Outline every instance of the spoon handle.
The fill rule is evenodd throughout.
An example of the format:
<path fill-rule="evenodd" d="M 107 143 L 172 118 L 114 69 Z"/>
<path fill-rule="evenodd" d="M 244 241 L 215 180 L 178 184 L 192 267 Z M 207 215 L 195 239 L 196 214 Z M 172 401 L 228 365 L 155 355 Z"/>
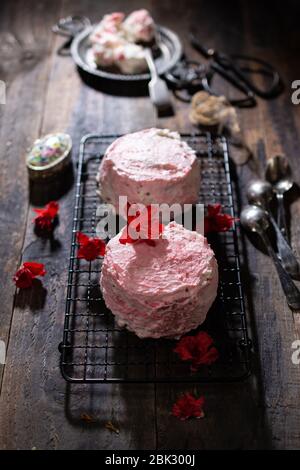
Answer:
<path fill-rule="evenodd" d="M 299 265 L 297 260 L 290 246 L 281 231 L 273 217 L 269 211 L 271 221 L 276 233 L 278 253 L 281 260 L 283 266 L 290 275 L 294 277 L 297 277 L 299 273 Z"/>
<path fill-rule="evenodd" d="M 278 206 L 277 223 L 283 235 L 287 238 L 287 233 L 288 235 L 287 228 L 285 212 L 284 202 L 284 198 L 283 194 L 277 193 L 276 194 L 276 195 Z"/>
<path fill-rule="evenodd" d="M 288 303 L 291 309 L 296 310 L 300 309 L 300 292 L 294 283 L 291 277 L 286 270 L 285 270 L 273 249 L 266 233 L 261 230 L 259 233 L 267 249 L 270 256 L 273 261 L 275 266 L 285 295 Z"/>

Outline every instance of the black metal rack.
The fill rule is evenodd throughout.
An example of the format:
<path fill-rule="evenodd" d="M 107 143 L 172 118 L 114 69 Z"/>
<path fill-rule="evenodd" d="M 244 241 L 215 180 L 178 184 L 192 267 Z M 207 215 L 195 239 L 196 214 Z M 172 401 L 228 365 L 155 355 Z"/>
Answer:
<path fill-rule="evenodd" d="M 240 264 L 238 244 L 238 228 L 235 224 L 232 230 L 212 236 L 209 241 L 215 251 L 219 266 L 220 279 L 218 296 L 204 323 L 200 328 L 208 332 L 214 339 L 220 354 L 219 360 L 211 366 L 202 367 L 197 373 L 191 373 L 189 364 L 182 362 L 174 351 L 176 341 L 164 339 L 154 340 L 143 340 L 115 324 L 113 315 L 107 310 L 99 288 L 99 278 L 101 270 L 101 259 L 90 262 L 77 258 L 76 232 L 81 231 L 92 236 L 95 232 L 98 220 L 96 212 L 100 199 L 97 193 L 96 175 L 100 161 L 110 143 L 119 136 L 115 135 L 86 135 L 81 142 L 78 169 L 67 292 L 63 339 L 59 347 L 61 354 L 60 364 L 63 377 L 69 382 L 82 383 L 143 382 L 229 382 L 245 379 L 250 373 L 250 341 L 248 337 L 243 294 L 240 272 Z M 201 161 L 202 182 L 198 201 L 206 205 L 220 202 L 226 211 L 235 217 L 233 188 L 231 182 L 227 141 L 224 137 L 214 137 L 210 134 L 181 135 L 196 152 Z"/>

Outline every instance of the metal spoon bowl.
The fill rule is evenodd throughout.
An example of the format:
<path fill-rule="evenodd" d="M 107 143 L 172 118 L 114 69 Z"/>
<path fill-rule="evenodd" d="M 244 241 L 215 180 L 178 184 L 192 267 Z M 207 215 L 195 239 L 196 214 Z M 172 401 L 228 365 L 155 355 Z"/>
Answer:
<path fill-rule="evenodd" d="M 266 179 L 274 186 L 274 190 L 282 194 L 288 191 L 292 188 L 293 184 L 292 175 L 292 171 L 288 160 L 285 156 L 281 155 L 277 155 L 267 161 L 266 174 Z"/>
<path fill-rule="evenodd" d="M 267 207 L 269 203 L 270 203 L 274 196 L 273 189 L 270 183 L 266 181 L 257 179 L 252 181 L 249 186 L 247 192 L 247 197 L 250 204 L 258 205 L 263 207 Z"/>
<path fill-rule="evenodd" d="M 257 232 L 261 237 L 275 266 L 284 292 L 288 303 L 291 309 L 296 310 L 300 310 L 300 293 L 293 281 L 291 277 L 282 265 L 278 257 L 274 251 L 271 244 L 266 231 L 269 225 L 269 220 L 268 215 L 261 207 L 250 205 L 244 208 L 241 213 L 240 218 L 241 223 L 244 228 L 252 232 Z"/>
<path fill-rule="evenodd" d="M 286 270 L 292 277 L 297 278 L 299 277 L 300 267 L 294 253 L 275 220 L 270 209 L 269 204 L 273 197 L 274 193 L 271 184 L 262 180 L 254 180 L 249 186 L 247 192 L 248 202 L 259 206 L 267 212 L 270 221 L 276 233 L 277 245 L 278 253 L 283 265 Z"/>
<path fill-rule="evenodd" d="M 241 223 L 245 229 L 252 232 L 256 232 L 260 234 L 261 231 L 266 231 L 269 226 L 269 221 L 267 213 L 261 208 L 255 205 L 247 205 L 242 211 L 240 217 Z"/>

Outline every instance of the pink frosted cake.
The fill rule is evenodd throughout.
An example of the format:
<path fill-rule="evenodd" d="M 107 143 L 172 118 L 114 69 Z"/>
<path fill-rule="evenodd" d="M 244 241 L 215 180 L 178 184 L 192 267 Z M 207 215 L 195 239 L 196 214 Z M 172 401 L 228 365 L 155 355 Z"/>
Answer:
<path fill-rule="evenodd" d="M 133 12 L 126 18 L 123 24 L 123 30 L 128 41 L 133 42 L 144 43 L 148 43 L 152 41 L 154 37 L 155 33 L 155 24 L 153 19 L 149 13 L 146 9 L 141 9 Z"/>
<path fill-rule="evenodd" d="M 102 20 L 94 29 L 89 38 L 92 48 L 92 53 L 95 63 L 101 67 L 118 67 L 122 73 L 129 74 L 137 74 L 147 71 L 147 64 L 144 53 L 144 49 L 141 44 L 148 45 L 154 40 L 155 32 L 155 23 L 147 10 L 142 9 L 132 12 L 124 21 L 125 15 L 121 12 L 115 12 L 104 16 Z"/>
<path fill-rule="evenodd" d="M 100 284 L 107 307 L 111 310 L 120 326 L 124 326 L 142 338 L 178 337 L 195 328 L 203 322 L 216 296 L 218 283 L 218 270 L 217 263 L 212 250 L 204 237 L 196 232 L 189 231 L 174 221 L 165 227 L 162 238 L 156 240 L 155 247 L 141 242 L 133 244 L 121 244 L 119 240 L 121 232 L 108 243 L 102 269 Z"/>
<path fill-rule="evenodd" d="M 167 129 L 161 129 L 151 128 L 120 137 L 109 146 L 101 163 L 97 177 L 99 184 L 99 191 L 103 200 L 112 204 L 118 209 L 119 196 L 127 196 L 129 204 L 140 203 L 147 205 L 152 204 L 172 204 L 176 203 L 185 204 L 197 202 L 200 180 L 199 162 L 194 152 L 187 143 L 182 140 L 177 132 L 172 132 Z"/>

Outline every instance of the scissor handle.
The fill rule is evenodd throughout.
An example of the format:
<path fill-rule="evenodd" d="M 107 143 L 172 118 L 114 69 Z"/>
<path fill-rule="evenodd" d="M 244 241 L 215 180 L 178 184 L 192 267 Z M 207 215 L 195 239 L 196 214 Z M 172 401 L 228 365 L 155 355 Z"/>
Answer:
<path fill-rule="evenodd" d="M 227 81 L 233 85 L 233 86 L 244 94 L 244 98 L 235 99 L 231 99 L 227 100 L 234 106 L 243 107 L 253 107 L 256 105 L 256 101 L 254 93 L 250 89 L 235 73 L 233 74 L 231 68 L 220 65 L 220 62 L 213 61 L 210 66 L 213 71 L 223 77 Z"/>
<path fill-rule="evenodd" d="M 251 56 L 238 54 L 232 55 L 223 54 L 218 52 L 212 48 L 208 48 L 202 45 L 194 31 L 189 36 L 191 44 L 195 49 L 208 59 L 210 59 L 213 65 L 219 68 L 218 73 L 222 73 L 223 77 L 231 81 L 232 84 L 236 86 L 241 90 L 241 87 L 248 90 L 248 92 L 266 99 L 275 97 L 279 95 L 283 88 L 283 84 L 279 74 L 273 66 L 264 60 Z M 253 81 L 249 79 L 249 74 L 256 74 L 268 76 L 272 78 L 271 84 L 269 88 L 263 90 L 257 86 Z M 258 64 L 261 66 L 259 70 L 254 70 L 250 67 L 240 66 L 236 61 L 241 60 Z"/>
<path fill-rule="evenodd" d="M 277 71 L 272 65 L 265 61 L 256 57 L 238 54 L 227 56 L 218 53 L 216 60 L 218 64 L 226 69 L 230 69 L 253 93 L 262 98 L 269 99 L 278 96 L 282 90 L 283 86 L 281 79 Z M 268 89 L 263 90 L 257 86 L 249 79 L 248 74 L 258 74 L 267 76 L 272 78 L 272 81 Z M 263 67 L 256 70 L 248 66 L 242 66 L 237 63 L 239 60 L 258 64 Z"/>

